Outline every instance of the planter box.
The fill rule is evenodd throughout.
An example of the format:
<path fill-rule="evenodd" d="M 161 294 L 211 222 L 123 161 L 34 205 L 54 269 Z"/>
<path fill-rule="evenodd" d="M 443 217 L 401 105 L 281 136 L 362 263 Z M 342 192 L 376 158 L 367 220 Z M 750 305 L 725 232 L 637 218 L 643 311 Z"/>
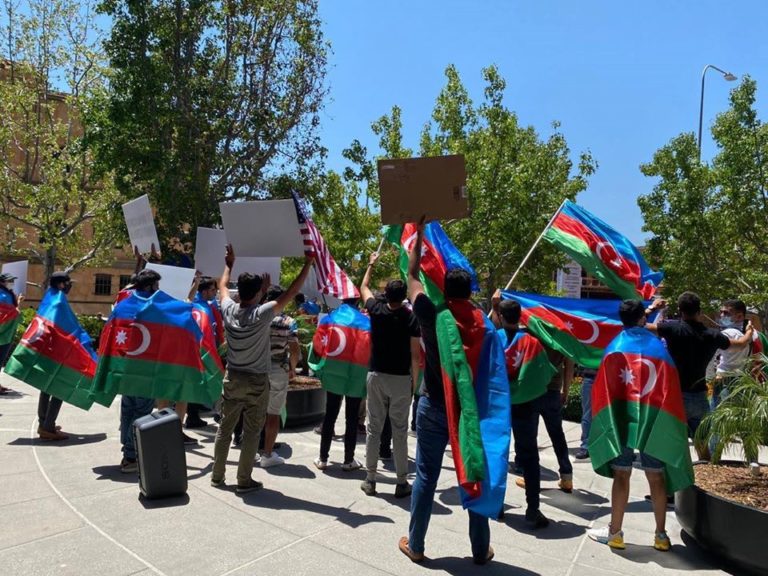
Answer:
<path fill-rule="evenodd" d="M 684 531 L 693 538 L 704 548 L 720 556 L 749 574 L 762 575 L 768 574 L 768 546 L 763 544 L 768 533 L 768 512 L 748 507 L 707 492 L 694 485 L 675 494 L 675 509 L 677 518 Z"/>
<path fill-rule="evenodd" d="M 314 388 L 289 388 L 287 394 L 286 406 L 287 416 L 285 424 L 286 428 L 303 426 L 316 423 L 322 420 L 325 414 L 326 394 L 325 390 L 320 387 Z"/>

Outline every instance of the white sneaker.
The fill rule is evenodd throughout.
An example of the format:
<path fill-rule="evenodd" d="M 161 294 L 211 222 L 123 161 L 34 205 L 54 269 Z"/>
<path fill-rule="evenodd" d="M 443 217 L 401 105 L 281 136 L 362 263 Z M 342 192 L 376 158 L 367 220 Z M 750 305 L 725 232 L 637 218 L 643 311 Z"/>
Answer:
<path fill-rule="evenodd" d="M 268 455 L 262 455 L 260 462 L 260 466 L 263 468 L 267 468 L 284 464 L 286 460 L 277 454 L 277 453 L 273 452 Z"/>
<path fill-rule="evenodd" d="M 261 454 L 257 452 L 254 459 L 256 465 L 260 463 L 262 458 Z"/>
<path fill-rule="evenodd" d="M 353 459 L 352 461 L 347 463 L 343 463 L 341 467 L 343 471 L 354 471 L 359 469 L 362 468 L 362 464 L 360 461 Z"/>

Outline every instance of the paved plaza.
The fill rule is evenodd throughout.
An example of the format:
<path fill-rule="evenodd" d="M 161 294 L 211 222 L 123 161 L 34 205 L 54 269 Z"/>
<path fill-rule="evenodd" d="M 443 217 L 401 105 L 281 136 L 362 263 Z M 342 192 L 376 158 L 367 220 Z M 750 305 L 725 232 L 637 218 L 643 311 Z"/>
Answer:
<path fill-rule="evenodd" d="M 209 486 L 215 428 L 188 432 L 201 440 L 200 446 L 187 449 L 190 486 L 186 497 L 154 501 L 141 500 L 135 476 L 120 474 L 119 400 L 109 410 L 95 405 L 88 413 L 65 404 L 58 421 L 72 438 L 60 444 L 40 442 L 36 434 L 37 391 L 2 374 L 0 381 L 15 392 L 0 398 L 0 576 L 170 575 L 283 575 L 476 574 L 568 576 L 723 574 L 721 566 L 682 534 L 673 512 L 668 514 L 668 530 L 674 546 L 669 554 L 652 550 L 653 522 L 650 504 L 642 500 L 648 486 L 639 470 L 633 477 L 631 498 L 625 522 L 626 551 L 613 551 L 586 538 L 587 528 L 608 523 L 610 481 L 594 474 L 588 461 L 575 461 L 575 493 L 568 495 L 557 490 L 556 461 L 545 432 L 539 439 L 543 467 L 542 510 L 553 522 L 550 528 L 532 533 L 523 524 L 524 494 L 510 474 L 504 522 L 491 522 L 491 542 L 497 554 L 492 564 L 482 567 L 471 564 L 467 515 L 461 510 L 451 458 L 446 456 L 426 545 L 427 562 L 416 566 L 397 550 L 398 538 L 407 534 L 409 500 L 394 500 L 395 474 L 390 468 L 378 480 L 379 497 L 366 497 L 358 487 L 365 473 L 341 471 L 342 442 L 334 441 L 331 454 L 332 467 L 321 473 L 311 463 L 318 453 L 319 437 L 310 428 L 282 432 L 278 440 L 284 443 L 280 453 L 289 459 L 285 466 L 264 470 L 256 466 L 254 477 L 266 485 L 263 491 L 237 497 L 233 487 L 219 489 Z M 578 447 L 579 425 L 566 421 L 565 430 L 572 453 Z M 232 449 L 226 478 L 234 486 L 238 450 Z M 363 460 L 364 444 L 361 437 L 356 456 Z M 414 455 L 415 438 L 409 438 L 410 452 Z M 343 415 L 337 425 L 337 433 L 343 430 Z"/>

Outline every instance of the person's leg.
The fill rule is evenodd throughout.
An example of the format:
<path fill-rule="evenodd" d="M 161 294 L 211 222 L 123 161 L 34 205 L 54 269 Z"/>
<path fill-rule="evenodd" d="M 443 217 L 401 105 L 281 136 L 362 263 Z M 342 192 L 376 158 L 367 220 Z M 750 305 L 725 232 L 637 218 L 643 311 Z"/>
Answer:
<path fill-rule="evenodd" d="M 357 416 L 359 409 L 361 398 L 345 396 L 345 424 L 344 447 L 344 463 L 347 464 L 353 462 L 357 438 Z"/>
<path fill-rule="evenodd" d="M 40 392 L 37 409 L 38 421 L 38 427 L 41 429 L 46 418 L 48 408 L 48 404 L 50 400 L 50 395 L 44 392 Z"/>
<path fill-rule="evenodd" d="M 50 433 L 56 433 L 56 423 L 62 404 L 62 400 L 56 397 L 51 396 L 47 404 L 47 410 L 42 425 L 42 429 Z"/>
<path fill-rule="evenodd" d="M 546 393 L 542 399 L 542 407 L 541 414 L 544 424 L 553 446 L 559 465 L 559 473 L 562 480 L 572 481 L 573 468 L 569 458 L 567 442 L 564 433 L 562 423 L 562 409 L 561 396 L 559 391 L 551 390 Z"/>
<path fill-rule="evenodd" d="M 131 424 L 134 419 L 134 406 L 136 397 L 124 395 L 121 397 L 120 424 L 120 436 L 124 460 L 135 461 L 136 457 L 131 428 Z"/>
<path fill-rule="evenodd" d="M 366 447 L 366 459 L 367 481 L 375 483 L 382 430 L 387 412 L 387 400 L 380 384 L 380 377 L 377 373 L 369 372 L 367 382 L 367 424 Z"/>
<path fill-rule="evenodd" d="M 588 456 L 589 446 L 588 441 L 590 432 L 592 419 L 591 404 L 591 393 L 594 377 L 589 376 L 585 376 L 582 381 L 581 396 L 582 415 L 581 422 L 581 431 L 580 448 L 583 452 L 577 455 L 584 457 Z"/>
<path fill-rule="evenodd" d="M 269 375 L 270 387 L 268 402 L 263 454 L 269 458 L 273 455 L 275 442 L 279 431 L 280 423 L 280 415 L 286 402 L 288 384 L 289 380 L 288 375 L 283 369 L 275 370 Z M 275 463 L 282 463 L 281 459 L 275 458 Z M 265 460 L 262 464 L 263 465 L 269 461 Z"/>
<path fill-rule="evenodd" d="M 647 469 L 645 471 L 650 490 L 656 526 L 656 532 L 661 533 L 665 532 L 667 505 L 666 483 L 664 477 L 663 470 L 656 471 Z"/>
<path fill-rule="evenodd" d="M 155 404 L 154 399 L 139 397 L 131 397 L 132 402 L 132 406 L 126 428 L 126 434 L 127 443 L 124 450 L 126 459 L 133 460 L 137 459 L 136 443 L 133 424 L 136 420 L 152 413 Z"/>
<path fill-rule="evenodd" d="M 539 414 L 536 405 L 537 399 L 528 402 L 512 405 L 512 428 L 515 439 L 516 452 L 516 459 L 523 468 L 523 477 L 525 481 L 526 502 L 527 506 L 526 517 L 532 519 L 537 516 L 540 506 L 540 469 L 536 433 Z"/>
<path fill-rule="evenodd" d="M 442 465 L 445 448 L 448 442 L 448 429 L 445 408 L 432 405 L 429 398 L 425 396 L 420 400 L 417 418 L 416 479 L 415 478 L 411 500 L 408 546 L 414 553 L 423 554 L 425 546 L 425 538 L 431 516 L 435 491 Z"/>
<path fill-rule="evenodd" d="M 395 465 L 397 477 L 397 484 L 402 485 L 407 483 L 408 467 L 408 448 L 407 444 L 408 436 L 408 418 L 411 401 L 411 385 L 410 376 L 399 376 L 389 375 L 386 380 L 387 392 L 389 396 L 389 416 L 391 424 Z"/>
<path fill-rule="evenodd" d="M 258 450 L 259 436 L 267 416 L 267 408 L 270 398 L 270 377 L 266 374 L 247 375 L 244 400 L 243 433 L 243 439 L 239 461 L 237 478 L 238 486 L 245 486 L 250 485 L 255 456 Z"/>
<path fill-rule="evenodd" d="M 239 445 L 242 441 L 243 425 L 243 415 L 242 411 L 241 411 L 233 432 L 234 432 L 235 443 Z"/>
<path fill-rule="evenodd" d="M 469 533 L 473 559 L 478 563 L 483 563 L 487 560 L 490 544 L 490 534 L 489 521 L 487 517 L 475 513 L 470 510 L 468 511 L 469 519 Z"/>
<path fill-rule="evenodd" d="M 379 457 L 383 459 L 388 459 L 392 457 L 392 429 L 390 416 L 388 412 L 385 416 L 380 438 L 379 447 Z"/>
<path fill-rule="evenodd" d="M 421 396 L 417 393 L 413 396 L 411 412 L 411 417 L 410 430 L 415 432 L 416 428 L 416 419 L 418 407 Z"/>
<path fill-rule="evenodd" d="M 327 462 L 329 458 L 329 452 L 331 445 L 335 425 L 341 405 L 343 397 L 330 391 L 326 391 L 326 410 L 322 426 L 319 459 L 324 462 Z"/>
<path fill-rule="evenodd" d="M 631 468 L 628 470 L 620 469 L 622 470 L 615 469 L 612 488 L 610 533 L 615 534 L 622 530 L 624 516 L 629 496 Z M 663 493 L 664 506 L 666 506 L 666 492 Z"/>
<path fill-rule="evenodd" d="M 214 450 L 214 459 L 211 480 L 216 482 L 222 480 L 225 475 L 226 465 L 232 434 L 242 414 L 244 393 L 240 389 L 240 377 L 232 372 L 226 374 L 223 383 L 223 392 L 220 405 L 221 417 L 215 439 Z"/>

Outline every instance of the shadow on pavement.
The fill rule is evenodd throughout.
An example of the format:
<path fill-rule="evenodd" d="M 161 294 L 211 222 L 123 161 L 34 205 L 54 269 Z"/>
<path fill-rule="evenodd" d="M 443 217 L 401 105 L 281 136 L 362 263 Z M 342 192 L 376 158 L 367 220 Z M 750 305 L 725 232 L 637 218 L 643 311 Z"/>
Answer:
<path fill-rule="evenodd" d="M 444 557 L 431 559 L 428 557 L 420 566 L 426 569 L 443 571 L 449 574 L 459 576 L 463 576 L 467 574 L 476 573 L 481 570 L 483 575 L 526 576 L 540 576 L 540 573 L 498 561 L 496 558 L 484 566 L 476 566 L 473 562 L 471 557 Z"/>
<path fill-rule="evenodd" d="M 193 466 L 187 465 L 188 473 L 188 480 L 192 480 L 200 478 L 205 476 L 212 470 L 213 466 L 213 462 L 209 462 L 205 467 L 199 468 Z M 192 474 L 189 473 L 190 470 L 195 470 L 196 472 Z"/>
<path fill-rule="evenodd" d="M 505 514 L 504 520 L 504 524 L 518 531 L 534 534 L 538 540 L 564 540 L 579 537 L 584 534 L 586 530 L 586 526 L 578 525 L 566 520 L 559 519 L 557 520 L 550 518 L 550 523 L 548 527 L 539 529 L 531 529 L 525 523 L 525 514 L 522 510 L 517 514 Z"/>
<path fill-rule="evenodd" d="M 316 474 L 305 465 L 293 464 L 287 462 L 281 465 L 262 469 L 271 476 L 286 477 L 310 479 L 316 478 Z"/>
<path fill-rule="evenodd" d="M 656 564 L 661 567 L 672 570 L 686 570 L 690 571 L 709 570 L 717 563 L 706 556 L 702 548 L 687 545 L 673 544 L 669 552 L 659 552 L 652 547 L 652 538 L 649 534 L 649 541 L 647 546 L 627 543 L 625 550 L 610 550 L 614 553 L 631 562 L 639 564 Z"/>
<path fill-rule="evenodd" d="M 314 513 L 331 517 L 346 525 L 354 528 L 371 523 L 394 523 L 393 519 L 385 516 L 375 515 L 364 515 L 345 508 L 312 502 L 291 497 L 275 490 L 266 489 L 254 492 L 243 495 L 242 499 L 246 504 L 266 509 L 285 510 L 293 510 Z"/>
<path fill-rule="evenodd" d="M 190 503 L 190 498 L 188 494 L 185 494 L 178 496 L 154 499 L 148 499 L 139 493 L 138 499 L 139 501 L 145 509 L 158 509 L 185 506 Z"/>
<path fill-rule="evenodd" d="M 69 436 L 68 440 L 56 441 L 44 441 L 38 438 L 21 437 L 7 444 L 11 445 L 32 446 L 69 446 L 90 444 L 100 442 L 106 439 L 106 433 L 88 434 L 79 434 L 66 432 Z"/>
<path fill-rule="evenodd" d="M 99 466 L 92 468 L 93 473 L 97 476 L 96 480 L 108 480 L 121 483 L 131 483 L 136 484 L 138 477 L 136 473 L 123 474 L 120 470 L 120 465 L 105 465 L 103 466 Z"/>
<path fill-rule="evenodd" d="M 395 498 L 394 493 L 394 483 L 391 493 L 382 494 L 380 491 L 377 495 L 383 500 L 394 506 L 396 506 L 406 511 L 410 511 L 410 497 L 402 498 Z M 449 515 L 453 513 L 451 509 L 443 505 L 434 498 L 432 508 L 432 515 Z"/>
<path fill-rule="evenodd" d="M 567 494 L 557 489 L 541 491 L 541 501 L 551 506 L 587 520 L 591 520 L 597 516 L 601 516 L 607 513 L 600 510 L 601 505 L 609 503 L 606 497 L 581 489 L 575 489 L 571 494 Z M 605 511 L 610 510 L 609 505 Z"/>

